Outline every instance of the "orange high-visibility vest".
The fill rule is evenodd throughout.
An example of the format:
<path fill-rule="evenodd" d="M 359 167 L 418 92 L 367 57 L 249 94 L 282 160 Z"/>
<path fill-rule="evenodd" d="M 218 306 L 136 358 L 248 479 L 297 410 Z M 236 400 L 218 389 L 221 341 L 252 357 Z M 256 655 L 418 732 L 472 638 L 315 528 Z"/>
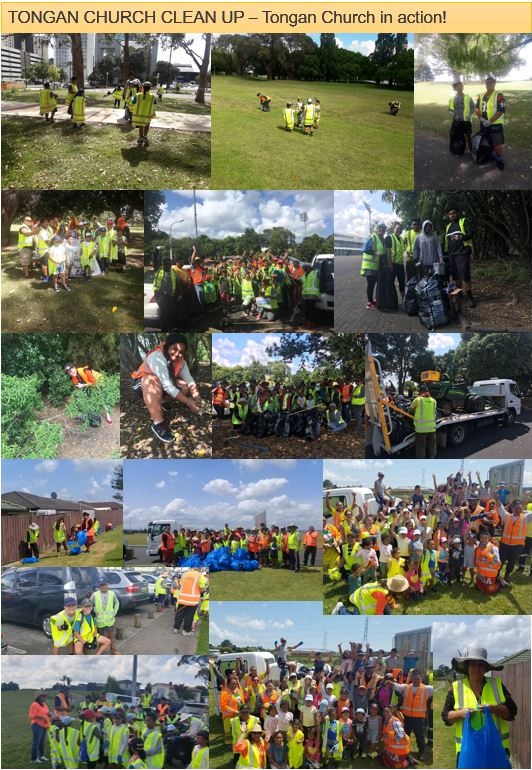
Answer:
<path fill-rule="evenodd" d="M 194 284 L 198 285 L 202 283 L 204 278 L 204 272 L 202 268 L 200 267 L 196 267 L 198 268 L 194 268 L 191 272 L 191 276 Z"/>
<path fill-rule="evenodd" d="M 400 756 L 406 756 L 410 750 L 410 738 L 406 734 L 401 738 L 396 737 L 395 732 L 390 723 L 389 723 L 384 727 L 383 734 L 384 748 L 390 753 Z"/>
<path fill-rule="evenodd" d="M 163 723 L 166 722 L 168 715 L 169 708 L 169 704 L 158 704 L 157 706 L 157 710 L 159 718 L 159 721 Z"/>
<path fill-rule="evenodd" d="M 517 518 L 510 514 L 505 521 L 503 527 L 501 542 L 510 546 L 524 545 L 526 536 L 527 525 L 525 517 L 521 514 Z"/>
<path fill-rule="evenodd" d="M 223 388 L 217 387 L 214 391 L 212 404 L 217 405 L 221 405 L 225 403 L 226 397 L 226 392 Z"/>
<path fill-rule="evenodd" d="M 231 718 L 239 713 L 239 702 L 233 692 L 227 689 L 223 689 L 220 695 L 219 703 L 221 715 L 223 719 Z"/>
<path fill-rule="evenodd" d="M 184 574 L 181 583 L 181 588 L 179 594 L 179 605 L 194 606 L 199 603 L 201 596 L 199 583 L 202 574 L 194 570 L 190 570 Z"/>
<path fill-rule="evenodd" d="M 411 684 L 406 685 L 404 692 L 404 697 L 402 711 L 404 715 L 416 718 L 424 718 L 426 715 L 426 708 L 428 696 L 426 686 L 421 683 L 418 687 L 416 692 L 414 694 L 414 686 Z"/>
<path fill-rule="evenodd" d="M 160 344 L 150 350 L 146 357 L 138 369 L 131 374 L 132 379 L 141 379 L 144 375 L 153 374 L 151 367 L 147 363 L 147 359 L 152 352 L 159 351 L 164 354 L 164 345 Z M 174 363 L 174 376 L 177 378 L 182 368 L 184 367 L 185 363 L 184 359 L 180 359 Z"/>
<path fill-rule="evenodd" d="M 78 384 L 81 381 L 86 384 L 92 385 L 96 384 L 98 380 L 101 376 L 99 372 L 94 372 L 88 367 L 76 367 L 77 375 L 70 377 L 74 385 Z"/>
<path fill-rule="evenodd" d="M 489 542 L 484 550 L 479 546 L 475 553 L 475 566 L 479 575 L 495 579 L 501 567 L 500 562 L 496 562 L 493 552 L 493 546 Z"/>
<path fill-rule="evenodd" d="M 341 399 L 342 403 L 350 403 L 352 389 L 352 385 L 348 384 L 344 384 L 341 389 Z"/>

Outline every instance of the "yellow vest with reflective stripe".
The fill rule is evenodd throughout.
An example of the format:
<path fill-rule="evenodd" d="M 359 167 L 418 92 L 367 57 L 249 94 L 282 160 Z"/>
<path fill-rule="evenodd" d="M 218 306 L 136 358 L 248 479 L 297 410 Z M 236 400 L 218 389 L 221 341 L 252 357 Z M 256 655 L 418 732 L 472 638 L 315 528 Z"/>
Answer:
<path fill-rule="evenodd" d="M 298 531 L 288 534 L 288 546 L 290 550 L 298 550 L 300 545 L 300 537 Z"/>
<path fill-rule="evenodd" d="M 64 524 L 58 528 L 54 526 L 53 529 L 53 535 L 55 543 L 61 543 L 66 541 L 66 530 Z"/>
<path fill-rule="evenodd" d="M 361 383 L 354 389 L 351 398 L 351 404 L 356 406 L 365 404 L 365 396 L 362 392 L 364 387 L 365 386 Z"/>
<path fill-rule="evenodd" d="M 266 756 L 266 750 L 263 739 L 261 739 L 262 743 L 262 750 L 256 745 L 248 741 L 249 746 L 247 758 L 245 760 L 241 754 L 235 766 L 237 768 L 262 768 L 263 766 L 261 762 L 261 756 Z"/>
<path fill-rule="evenodd" d="M 162 285 L 165 274 L 164 268 L 160 268 L 154 275 L 153 286 L 153 290 L 156 291 L 160 290 Z M 170 270 L 171 286 L 172 291 L 175 292 L 177 284 L 177 274 L 175 270 Z"/>
<path fill-rule="evenodd" d="M 283 113 L 284 120 L 285 122 L 285 126 L 293 130 L 294 124 L 294 112 L 292 108 L 284 108 Z"/>
<path fill-rule="evenodd" d="M 81 737 L 85 738 L 88 756 L 90 761 L 95 761 L 99 758 L 100 750 L 100 738 L 94 734 L 98 726 L 96 723 L 90 723 L 82 722 L 82 733 Z"/>
<path fill-rule="evenodd" d="M 386 589 L 381 586 L 379 582 L 372 582 L 364 585 L 359 588 L 350 596 L 350 600 L 359 610 L 361 615 L 376 615 L 376 600 L 371 594 L 376 591 L 387 594 Z"/>
<path fill-rule="evenodd" d="M 444 250 L 447 251 L 448 247 L 448 232 L 450 227 L 452 223 L 448 223 L 445 233 L 444 244 Z M 460 218 L 458 222 L 459 228 L 463 235 L 465 233 L 465 218 Z M 464 239 L 463 244 L 470 247 L 472 246 L 472 240 L 466 241 Z"/>
<path fill-rule="evenodd" d="M 464 93 L 463 96 L 464 100 L 464 104 L 463 121 L 469 121 L 471 116 L 471 98 Z M 455 96 L 452 96 L 449 101 L 449 110 L 453 112 L 455 111 Z"/>
<path fill-rule="evenodd" d="M 59 733 L 59 742 L 62 760 L 65 767 L 72 770 L 79 767 L 78 757 L 79 751 L 79 731 L 71 726 L 67 726 L 62 728 Z"/>
<path fill-rule="evenodd" d="M 415 240 L 418 234 L 412 228 L 404 234 L 403 241 L 406 250 L 410 259 L 413 257 L 414 245 Z"/>
<path fill-rule="evenodd" d="M 361 275 L 364 275 L 364 270 L 378 270 L 379 266 L 380 257 L 385 251 L 384 241 L 374 232 L 371 236 L 374 254 L 370 254 L 365 251 L 362 256 Z"/>
<path fill-rule="evenodd" d="M 73 83 L 69 83 L 69 90 L 66 96 L 65 103 L 68 107 L 72 101 L 75 95 L 77 94 L 78 90 L 78 86 Z"/>
<path fill-rule="evenodd" d="M 339 720 L 336 720 L 336 745 L 337 749 L 333 756 L 334 759 L 341 760 L 343 755 L 343 741 L 342 728 Z M 328 735 L 330 724 L 330 719 L 327 715 L 323 723 L 322 742 L 322 757 L 327 752 Z"/>
<path fill-rule="evenodd" d="M 466 678 L 453 682 L 453 690 L 456 710 L 466 708 L 474 710 L 477 708 L 477 699 Z M 497 677 L 487 677 L 481 693 L 481 704 L 486 705 L 502 704 L 506 702 L 502 687 L 502 681 Z M 496 726 L 505 749 L 510 749 L 509 726 L 507 721 L 493 714 L 491 714 Z M 462 736 L 464 720 L 461 719 L 455 722 L 455 748 L 457 753 L 461 751 Z M 476 712 L 471 718 L 471 724 L 474 729 L 479 729 L 483 723 L 481 712 Z"/>
<path fill-rule="evenodd" d="M 161 734 L 159 728 L 154 728 L 153 730 L 145 732 L 143 736 L 144 746 L 144 750 L 147 752 L 153 748 L 154 748 L 158 741 L 160 741 L 160 750 L 155 754 L 146 757 L 146 764 L 148 768 L 163 768 L 164 764 L 164 749 Z"/>
<path fill-rule="evenodd" d="M 414 425 L 414 429 L 416 433 L 432 433 L 436 431 L 436 401 L 431 397 L 426 397 L 418 396 L 415 400 Z"/>
<path fill-rule="evenodd" d="M 392 263 L 399 264 L 403 264 L 403 244 L 401 238 L 394 233 L 390 235 L 392 243 L 391 252 Z"/>
<path fill-rule="evenodd" d="M 33 235 L 28 235 L 30 236 L 23 235 L 20 227 L 18 234 L 18 249 L 27 248 L 33 248 Z"/>
<path fill-rule="evenodd" d="M 109 763 L 118 763 L 118 758 L 120 750 L 120 745 L 125 734 L 128 734 L 128 726 L 124 724 L 117 725 L 113 724 L 109 731 L 109 747 L 108 749 Z M 124 754 L 126 753 L 127 749 L 127 742 L 124 750 Z"/>
<path fill-rule="evenodd" d="M 318 299 L 320 298 L 319 278 L 316 270 L 312 269 L 308 273 L 303 275 L 301 279 L 301 293 L 303 297 L 308 296 L 314 297 Z"/>
<path fill-rule="evenodd" d="M 40 256 L 43 257 L 50 248 L 50 244 L 49 242 L 53 236 L 53 232 L 52 228 L 48 227 L 49 228 L 43 228 L 39 231 L 38 242 L 38 251 Z M 40 237 L 40 233 L 43 229 L 48 233 L 48 238 L 49 239 L 45 240 Z"/>
<path fill-rule="evenodd" d="M 72 114 L 73 122 L 77 123 L 81 123 L 85 122 L 85 114 L 86 98 L 83 96 L 79 97 L 77 96 L 73 99 L 72 108 Z"/>
<path fill-rule="evenodd" d="M 50 617 L 50 625 L 54 647 L 64 647 L 73 641 L 73 624 L 79 618 L 78 610 L 72 618 L 68 617 L 64 609 L 62 611 Z M 64 630 L 61 630 L 57 627 L 65 625 L 68 627 Z"/>
<path fill-rule="evenodd" d="M 359 543 L 355 543 L 350 552 L 348 544 L 342 545 L 342 554 L 345 564 L 345 568 L 349 571 L 358 560 L 357 555 L 361 547 Z"/>
<path fill-rule="evenodd" d="M 79 618 L 82 622 L 80 631 L 78 632 L 84 641 L 89 643 L 93 642 L 98 635 L 96 628 L 94 619 L 92 614 L 85 615 L 81 610 Z"/>
<path fill-rule="evenodd" d="M 155 96 L 149 92 L 137 94 L 135 103 L 132 107 L 132 112 L 134 123 L 137 125 L 148 125 L 154 114 L 154 108 Z"/>
<path fill-rule="evenodd" d="M 40 110 L 41 114 L 45 114 L 50 111 L 54 109 L 57 105 L 57 101 L 53 95 L 50 89 L 44 89 L 44 88 L 39 91 L 39 96 Z"/>
<path fill-rule="evenodd" d="M 105 609 L 103 608 L 102 595 L 100 591 L 96 591 L 94 594 L 94 605 L 96 616 L 95 621 L 98 628 L 107 627 L 114 625 L 115 619 L 114 605 L 115 603 L 115 593 L 110 589 L 105 596 L 108 596 L 108 601 Z"/>
<path fill-rule="evenodd" d="M 208 767 L 209 763 L 209 750 L 208 745 L 204 747 L 199 749 L 193 756 L 189 768 L 197 768 Z"/>
<path fill-rule="evenodd" d="M 240 737 L 241 733 L 241 722 L 240 717 L 241 716 L 237 715 L 230 720 L 231 732 L 233 744 L 237 743 Z M 258 723 L 258 718 L 250 714 L 250 715 L 246 724 L 246 736 L 254 725 Z"/>
<path fill-rule="evenodd" d="M 35 530 L 36 529 L 29 529 L 28 527 L 27 534 L 27 540 L 31 543 L 36 543 L 38 542 L 39 534 L 39 529 Z"/>
<path fill-rule="evenodd" d="M 489 98 L 485 102 L 484 98 L 485 94 L 479 95 L 479 105 L 481 113 L 485 111 L 487 115 L 488 120 L 492 121 L 492 125 L 500 125 L 504 124 L 504 114 L 503 114 L 493 122 L 492 117 L 496 114 L 497 110 L 497 93 L 494 91 Z M 485 109 L 483 110 L 483 106 Z"/>
<path fill-rule="evenodd" d="M 312 104 L 307 104 L 305 107 L 304 121 L 304 125 L 308 127 L 309 126 L 313 125 L 315 116 L 315 106 Z"/>

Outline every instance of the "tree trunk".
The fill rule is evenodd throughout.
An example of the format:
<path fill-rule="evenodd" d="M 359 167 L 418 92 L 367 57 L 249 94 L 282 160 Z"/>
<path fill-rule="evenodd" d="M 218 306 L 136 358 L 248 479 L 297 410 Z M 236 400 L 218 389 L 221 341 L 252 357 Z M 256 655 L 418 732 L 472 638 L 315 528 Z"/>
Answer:
<path fill-rule="evenodd" d="M 205 90 L 207 83 L 210 57 L 212 34 L 208 33 L 205 36 L 205 47 L 204 54 L 200 70 L 198 88 L 196 93 L 195 102 L 204 105 L 205 103 Z"/>
<path fill-rule="evenodd" d="M 10 229 L 19 209 L 19 193 L 15 190 L 6 189 L 2 193 L 2 201 L 1 224 L 2 228 L 1 241 L 2 248 L 9 245 Z"/>
<path fill-rule="evenodd" d="M 123 83 L 125 84 L 128 79 L 130 69 L 129 46 L 129 32 L 124 34 L 123 59 Z"/>
<path fill-rule="evenodd" d="M 71 43 L 72 61 L 72 75 L 78 79 L 79 88 L 84 88 L 84 65 L 82 43 L 82 38 L 80 33 L 69 35 Z"/>

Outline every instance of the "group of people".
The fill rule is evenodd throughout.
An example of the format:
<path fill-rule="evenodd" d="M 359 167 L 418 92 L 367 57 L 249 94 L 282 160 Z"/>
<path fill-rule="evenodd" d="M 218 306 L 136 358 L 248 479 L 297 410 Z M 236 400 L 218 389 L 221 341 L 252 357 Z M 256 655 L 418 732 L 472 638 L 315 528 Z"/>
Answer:
<path fill-rule="evenodd" d="M 494 490 L 489 482 L 473 481 L 469 473 L 467 480 L 459 473 L 449 476 L 445 483 L 438 485 L 434 476 L 434 494 L 425 496 L 417 484 L 410 499 L 396 500 L 384 484 L 384 474 L 380 472 L 373 488 L 379 511 L 369 516 L 366 503 L 363 511 L 355 504 L 347 506 L 339 499 L 333 507 L 327 491 L 325 501 L 327 513 L 324 517 L 324 567 L 330 579 L 339 582 L 353 609 L 346 607 L 344 601 L 338 601 L 332 614 L 391 615 L 394 609 L 422 599 L 428 593 L 446 589 L 457 584 L 476 589 L 489 596 L 496 594 L 501 588 L 510 589 L 514 568 L 519 567 L 531 574 L 526 560 L 532 549 L 532 501 L 528 503 L 526 512 L 520 500 L 509 501 L 510 491 L 502 482 Z"/>
<path fill-rule="evenodd" d="M 153 258 L 154 265 L 153 296 L 161 311 L 161 328 L 165 330 L 173 328 L 182 321 L 201 314 L 208 314 L 220 309 L 226 319 L 234 311 L 241 311 L 243 317 L 269 321 L 278 320 L 280 313 L 289 314 L 290 321 L 295 323 L 300 315 L 308 326 L 316 320 L 316 305 L 321 295 L 319 272 L 310 264 L 285 255 L 277 257 L 270 252 L 225 258 L 208 265 L 197 253 L 194 246 L 189 265 L 179 258 L 173 260 L 162 257 L 162 248 L 158 246 Z"/>
<path fill-rule="evenodd" d="M 92 546 L 96 543 L 96 539 L 101 531 L 101 523 L 94 514 L 88 511 L 82 511 L 82 521 L 71 526 L 68 531 L 63 517 L 59 517 L 54 523 L 52 529 L 52 534 L 58 558 L 63 548 L 64 552 L 69 552 L 69 544 L 79 542 L 78 533 L 84 533 L 83 544 L 85 553 L 89 553 Z M 27 526 L 25 537 L 26 551 L 26 557 L 36 561 L 40 559 L 40 542 L 41 528 L 35 521 Z"/>
<path fill-rule="evenodd" d="M 158 612 L 162 612 L 167 608 L 173 609 L 173 633 L 188 636 L 192 635 L 196 630 L 202 617 L 206 618 L 209 614 L 209 576 L 202 570 L 192 569 L 185 571 L 178 571 L 172 572 L 168 570 L 163 571 L 157 578 L 154 585 L 154 597 Z M 163 537 L 163 541 L 171 547 L 170 538 L 174 539 L 167 530 L 168 539 Z"/>
<path fill-rule="evenodd" d="M 282 113 L 285 130 L 291 133 L 294 128 L 302 128 L 304 134 L 313 135 L 314 130 L 319 128 L 321 117 L 321 104 L 319 99 L 308 97 L 305 101 L 302 97 L 298 97 L 296 103 L 287 101 Z M 259 100 L 259 109 L 263 112 L 271 112 L 271 97 L 258 91 L 257 96 Z"/>
<path fill-rule="evenodd" d="M 450 151 L 462 155 L 466 146 L 470 154 L 473 150 L 472 139 L 472 121 L 474 117 L 478 119 L 480 132 L 486 136 L 489 152 L 485 160 L 493 160 L 499 170 L 503 171 L 505 167 L 503 157 L 504 133 L 504 126 L 506 111 L 506 101 L 504 95 L 496 90 L 496 78 L 490 75 L 485 78 L 485 90 L 474 98 L 465 92 L 463 82 L 458 79 L 452 85 L 455 94 L 450 97 L 448 107 L 452 117 Z"/>
<path fill-rule="evenodd" d="M 39 219 L 27 214 L 18 230 L 18 249 L 20 262 L 25 279 L 32 278 L 32 270 L 38 270 L 42 283 L 50 283 L 56 292 L 60 292 L 60 286 L 66 291 L 71 291 L 68 283 L 71 278 L 82 277 L 88 280 L 94 275 L 102 275 L 114 269 L 120 273 L 125 273 L 130 235 L 130 229 L 125 218 L 121 215 L 115 219 L 108 218 L 104 225 L 95 214 L 90 220 L 84 220 L 73 214 L 68 220 L 55 216 Z"/>
<path fill-rule="evenodd" d="M 363 382 L 358 383 L 345 380 L 334 381 L 330 378 L 308 383 L 294 384 L 277 382 L 271 383 L 265 381 L 258 383 L 252 378 L 249 383 L 243 382 L 237 385 L 233 385 L 224 380 L 216 383 L 212 391 L 213 408 L 217 416 L 223 419 L 228 408 L 233 430 L 240 431 L 258 414 L 285 415 L 317 411 L 323 424 L 335 432 L 347 429 L 353 421 L 356 434 L 362 430 L 365 405 L 365 394 Z"/>
<path fill-rule="evenodd" d="M 254 665 L 247 670 L 242 659 L 236 659 L 235 667 L 222 670 L 211 660 L 211 671 L 219 691 L 218 699 L 225 743 L 233 752 L 233 766 L 237 768 L 338 768 L 342 762 L 357 758 L 380 761 L 384 767 L 402 768 L 419 763 L 419 758 L 427 759 L 427 743 L 432 740 L 432 672 L 426 672 L 406 661 L 421 659 L 413 651 L 400 655 L 394 647 L 388 655 L 353 642 L 345 651 L 338 645 L 339 657 L 323 655 L 319 652 L 311 654 L 308 665 L 287 661 L 287 654 L 298 646 L 288 647 L 285 638 L 275 645 L 278 664 L 275 675 L 269 667 L 261 674 Z M 416 738 L 418 758 L 413 756 L 410 739 L 412 732 Z"/>
<path fill-rule="evenodd" d="M 244 549 L 249 554 L 249 558 L 258 562 L 261 567 L 284 568 L 299 572 L 301 567 L 300 552 L 302 542 L 304 547 L 303 566 L 315 566 L 319 534 L 313 526 L 309 526 L 303 537 L 296 523 L 281 527 L 274 525 L 268 527 L 262 522 L 258 528 L 246 529 L 242 527 L 230 528 L 226 522 L 222 530 L 207 528 L 203 530 L 183 528 L 176 530 L 170 535 L 168 526 L 162 536 L 161 554 L 165 563 L 177 565 L 181 560 L 193 556 L 199 556 L 203 561 L 210 553 L 226 547 L 232 555 L 239 549 Z"/>
<path fill-rule="evenodd" d="M 32 765 L 49 761 L 44 752 L 47 739 L 52 767 L 83 768 L 209 768 L 209 734 L 206 714 L 202 716 L 177 711 L 176 704 L 163 697 L 154 698 L 148 687 L 138 699 L 138 704 L 125 706 L 121 701 L 109 699 L 112 693 L 91 693 L 92 698 L 85 696 L 76 706 L 68 689 L 62 688 L 56 692 L 53 710 L 47 702 L 47 692 L 38 692 L 28 711 L 32 732 Z"/>
<path fill-rule="evenodd" d="M 391 223 L 388 227 L 384 221 L 379 221 L 365 243 L 362 256 L 361 275 L 365 275 L 367 286 L 367 309 L 393 310 L 397 308 L 397 295 L 395 294 L 395 308 L 390 301 L 383 307 L 378 303 L 375 294 L 379 280 L 390 282 L 394 293 L 396 281 L 401 303 L 405 300 L 405 284 L 412 279 L 436 275 L 441 278 L 454 316 L 460 311 L 460 297 L 464 297 L 471 309 L 477 306 L 472 292 L 471 263 L 475 230 L 470 218 L 465 216 L 457 207 L 450 206 L 447 214 L 448 220 L 439 236 L 431 220 L 427 219 L 421 223 L 419 219 L 413 219 L 410 228 L 405 230 L 401 222 Z"/>
<path fill-rule="evenodd" d="M 161 102 L 164 89 L 160 85 L 155 94 L 151 92 L 152 86 L 150 81 L 141 82 L 131 71 L 124 87 L 116 86 L 111 93 L 114 99 L 114 107 L 120 107 L 120 101 L 124 100 L 125 109 L 124 120 L 139 129 L 138 146 L 144 148 L 149 147 L 148 134 L 151 121 L 155 115 L 155 105 L 157 100 Z M 87 99 L 83 85 L 78 85 L 78 78 L 74 76 L 70 79 L 65 99 L 65 104 L 74 129 L 83 127 L 86 121 Z M 39 111 L 46 121 L 53 124 L 57 111 L 60 97 L 52 91 L 50 82 L 45 82 L 39 92 Z"/>

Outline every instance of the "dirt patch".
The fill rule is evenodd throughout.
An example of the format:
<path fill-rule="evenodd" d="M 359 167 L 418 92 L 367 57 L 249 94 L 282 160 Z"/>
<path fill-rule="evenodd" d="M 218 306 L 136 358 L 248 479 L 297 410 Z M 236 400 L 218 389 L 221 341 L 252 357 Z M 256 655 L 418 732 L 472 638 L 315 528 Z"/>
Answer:
<path fill-rule="evenodd" d="M 233 430 L 230 421 L 214 419 L 212 429 L 212 436 L 213 456 L 220 458 L 258 458 L 262 459 L 293 458 L 319 459 L 324 458 L 363 458 L 365 449 L 363 436 L 357 436 L 350 432 L 333 433 L 326 430 L 315 442 L 292 436 L 288 439 L 281 438 L 276 436 L 270 436 L 259 439 L 252 436 L 241 436 Z"/>
<path fill-rule="evenodd" d="M 79 425 L 75 420 L 64 415 L 64 407 L 53 407 L 48 403 L 39 417 L 43 420 L 47 420 L 55 424 L 60 424 L 63 432 L 63 440 L 58 449 L 57 458 L 99 458 L 118 457 L 120 446 L 120 410 L 118 405 L 111 410 L 112 424 L 108 425 L 103 414 L 101 425 L 97 428 L 90 427 L 83 431 L 79 429 Z"/>
<path fill-rule="evenodd" d="M 205 383 L 197 383 L 202 400 L 201 412 L 195 416 L 187 408 L 175 403 L 166 417 L 171 430 L 176 436 L 176 441 L 171 444 L 165 444 L 157 439 L 151 431 L 151 421 L 143 401 L 127 394 L 122 395 L 121 404 L 122 408 L 120 420 L 121 455 L 126 458 L 193 458 L 210 457 L 212 453 L 211 440 L 211 419 L 210 415 L 211 387 Z"/>
<path fill-rule="evenodd" d="M 450 153 L 448 139 L 437 136 L 429 132 L 416 129 L 415 134 L 415 189 L 458 190 L 481 190 L 526 189 L 530 187 L 532 176 L 531 168 L 518 159 L 518 154 L 510 145 L 506 145 L 504 150 L 505 170 L 501 171 L 491 162 L 483 166 L 474 164 L 470 154 L 456 156 Z"/>

